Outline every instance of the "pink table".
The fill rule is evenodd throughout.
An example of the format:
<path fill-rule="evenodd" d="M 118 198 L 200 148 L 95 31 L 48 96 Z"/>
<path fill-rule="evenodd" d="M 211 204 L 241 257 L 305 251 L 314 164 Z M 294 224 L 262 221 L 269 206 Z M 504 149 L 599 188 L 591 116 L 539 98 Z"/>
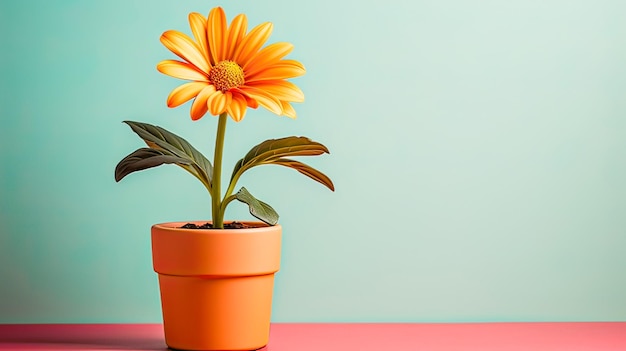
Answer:
<path fill-rule="evenodd" d="M 610 351 L 626 351 L 626 322 L 613 323 L 487 323 L 465 324 L 278 324 L 272 324 L 270 343 L 263 351 L 471 351 Z M 0 350 L 166 350 L 161 324 L 50 324 L 46 325 L 0 325 Z"/>

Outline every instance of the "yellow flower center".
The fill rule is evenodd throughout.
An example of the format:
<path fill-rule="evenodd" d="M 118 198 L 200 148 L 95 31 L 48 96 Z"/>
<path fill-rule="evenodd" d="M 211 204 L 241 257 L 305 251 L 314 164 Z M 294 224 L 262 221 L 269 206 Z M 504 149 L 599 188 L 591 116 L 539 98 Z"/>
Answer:
<path fill-rule="evenodd" d="M 225 92 L 232 88 L 238 87 L 244 83 L 244 73 L 242 68 L 235 62 L 229 60 L 225 60 L 220 62 L 211 69 L 208 77 L 210 81 L 215 87 L 218 90 Z"/>

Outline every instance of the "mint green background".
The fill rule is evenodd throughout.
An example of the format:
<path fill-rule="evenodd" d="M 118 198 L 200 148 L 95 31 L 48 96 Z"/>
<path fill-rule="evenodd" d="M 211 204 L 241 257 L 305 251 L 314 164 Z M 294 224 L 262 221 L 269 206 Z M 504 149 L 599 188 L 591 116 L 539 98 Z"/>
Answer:
<path fill-rule="evenodd" d="M 338 190 L 334 193 L 290 170 L 271 166 L 250 171 L 239 183 L 278 210 L 284 230 L 283 265 L 276 282 L 273 320 L 278 322 L 313 321 L 449 322 L 470 321 L 625 321 L 626 312 L 626 1 L 555 1 L 427 1 L 413 0 L 365 1 L 249 1 L 27 0 L 1 2 L 0 187 L 0 323 L 87 322 L 159 322 L 161 318 L 156 275 L 151 268 L 149 226 L 160 222 L 208 218 L 210 200 L 198 181 L 173 165 L 135 174 L 116 185 L 112 177 L 115 163 L 142 143 L 121 120 L 132 119 L 160 125 L 184 136 L 210 155 L 217 121 L 210 115 L 195 123 L 188 118 L 189 105 L 170 110 L 164 105 L 167 94 L 181 82 L 157 73 L 156 62 L 173 57 L 157 40 L 165 29 L 188 31 L 187 13 L 223 5 L 229 20 L 244 11 L 252 25 L 271 20 L 276 25 L 271 41 L 291 41 L 296 47 L 290 57 L 304 62 L 308 74 L 294 81 L 304 90 L 307 101 L 295 107 L 300 117 L 294 121 L 260 110 L 250 111 L 242 123 L 228 122 L 226 172 L 253 145 L 273 136 L 306 135 L 327 145 L 333 154 L 308 161 L 332 177 Z M 226 217 L 248 219 L 247 208 L 233 203 Z"/>

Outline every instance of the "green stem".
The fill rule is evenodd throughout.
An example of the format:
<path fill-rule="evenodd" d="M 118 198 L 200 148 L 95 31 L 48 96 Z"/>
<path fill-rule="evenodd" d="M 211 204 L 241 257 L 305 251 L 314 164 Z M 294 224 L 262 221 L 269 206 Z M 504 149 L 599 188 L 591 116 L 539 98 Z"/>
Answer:
<path fill-rule="evenodd" d="M 219 117 L 217 133 L 215 145 L 213 174 L 212 183 L 212 211 L 213 227 L 216 228 L 223 229 L 224 212 L 221 205 L 221 182 L 222 160 L 224 144 L 226 124 L 228 115 L 224 111 Z"/>
<path fill-rule="evenodd" d="M 221 205 L 221 211 L 225 213 L 225 210 L 228 204 L 234 200 L 236 199 L 236 195 L 231 195 L 226 197 L 225 197 Z"/>
<path fill-rule="evenodd" d="M 239 176 L 237 173 L 231 180 L 231 181 L 224 196 L 226 198 L 232 197 L 231 196 L 234 190 L 236 184 L 238 180 Z M 225 205 L 222 206 L 225 207 Z"/>

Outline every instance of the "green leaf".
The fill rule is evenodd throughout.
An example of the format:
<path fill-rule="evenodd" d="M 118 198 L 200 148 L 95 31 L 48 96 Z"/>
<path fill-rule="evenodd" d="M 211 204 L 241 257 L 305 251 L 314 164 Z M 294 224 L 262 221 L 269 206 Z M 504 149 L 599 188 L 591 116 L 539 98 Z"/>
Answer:
<path fill-rule="evenodd" d="M 285 166 L 294 169 L 312 179 L 319 182 L 327 187 L 332 191 L 334 191 L 334 185 L 330 178 L 323 173 L 315 169 L 310 166 L 298 161 L 289 159 L 281 158 L 271 163 L 273 164 Z"/>
<path fill-rule="evenodd" d="M 312 141 L 309 138 L 292 136 L 283 138 L 267 140 L 255 146 L 240 160 L 235 165 L 231 178 L 231 182 L 239 177 L 246 170 L 258 165 L 274 163 L 281 158 L 289 156 L 313 156 L 320 155 L 324 153 L 329 153 L 328 149 L 320 143 Z"/>
<path fill-rule="evenodd" d="M 175 164 L 188 165 L 191 161 L 176 156 L 164 154 L 164 153 L 158 150 L 147 148 L 141 148 L 128 155 L 117 164 L 115 171 L 115 180 L 118 182 L 130 173 L 158 166 L 165 163 L 168 164 Z"/>
<path fill-rule="evenodd" d="M 235 195 L 236 199 L 249 205 L 249 210 L 252 215 L 262 221 L 270 225 L 275 225 L 278 221 L 279 216 L 273 208 L 269 205 L 257 199 L 249 193 L 245 187 L 242 187 Z"/>
<path fill-rule="evenodd" d="M 163 152 L 163 154 L 174 156 L 189 161 L 184 164 L 178 164 L 196 177 L 209 187 L 211 183 L 213 171 L 213 167 L 208 159 L 183 138 L 160 127 L 145 123 L 129 121 L 123 121 L 128 124 L 135 133 L 144 140 L 149 147 Z"/>

